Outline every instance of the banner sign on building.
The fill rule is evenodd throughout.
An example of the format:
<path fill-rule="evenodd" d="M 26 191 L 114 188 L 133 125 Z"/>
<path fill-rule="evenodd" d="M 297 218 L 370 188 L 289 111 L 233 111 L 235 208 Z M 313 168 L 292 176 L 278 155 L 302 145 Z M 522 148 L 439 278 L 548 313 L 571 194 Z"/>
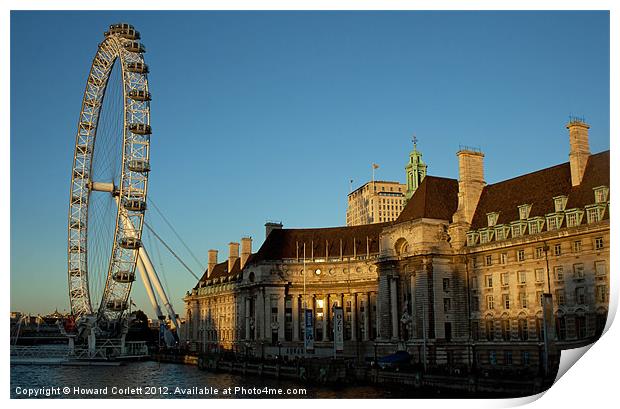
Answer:
<path fill-rule="evenodd" d="M 305 309 L 305 327 L 304 346 L 307 351 L 312 351 L 314 348 L 314 338 L 313 317 L 313 313 L 312 309 Z"/>
<path fill-rule="evenodd" d="M 334 318 L 333 316 L 334 324 L 334 344 L 335 352 L 343 352 L 344 348 L 344 316 L 342 307 L 334 307 L 333 310 Z"/>

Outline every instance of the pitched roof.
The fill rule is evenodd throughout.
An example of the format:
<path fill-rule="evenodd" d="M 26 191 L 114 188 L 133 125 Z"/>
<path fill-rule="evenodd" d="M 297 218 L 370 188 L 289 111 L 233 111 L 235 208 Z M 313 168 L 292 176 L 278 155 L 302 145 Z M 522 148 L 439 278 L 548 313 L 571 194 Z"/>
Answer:
<path fill-rule="evenodd" d="M 458 180 L 432 176 L 425 176 L 421 183 L 395 222 L 396 223 L 422 218 L 428 218 L 452 221 L 452 217 L 458 206 Z"/>
<path fill-rule="evenodd" d="M 215 265 L 211 274 L 207 279 L 208 271 L 206 269 L 195 288 L 198 288 L 200 283 L 208 280 L 237 274 L 241 272 L 240 263 L 240 258 L 237 258 L 231 270 L 228 272 L 228 259 L 222 262 Z"/>
<path fill-rule="evenodd" d="M 378 239 L 382 229 L 390 223 L 378 223 L 365 225 L 340 227 L 305 229 L 273 229 L 251 261 L 290 259 L 303 259 L 304 245 L 305 245 L 306 258 L 340 257 L 341 251 L 343 256 L 362 255 L 368 251 L 372 253 L 378 253 L 379 249 Z"/>
<path fill-rule="evenodd" d="M 488 226 L 487 213 L 499 212 L 497 224 L 509 223 L 519 219 L 518 205 L 531 204 L 530 217 L 544 216 L 555 211 L 553 197 L 565 195 L 569 197 L 565 209 L 582 208 L 586 205 L 594 203 L 594 194 L 592 189 L 602 185 L 609 186 L 609 170 L 610 150 L 589 156 L 582 182 L 579 186 L 572 187 L 571 180 L 570 163 L 568 162 L 490 185 L 485 186 L 480 197 L 472 222 L 471 229 L 478 229 Z"/>

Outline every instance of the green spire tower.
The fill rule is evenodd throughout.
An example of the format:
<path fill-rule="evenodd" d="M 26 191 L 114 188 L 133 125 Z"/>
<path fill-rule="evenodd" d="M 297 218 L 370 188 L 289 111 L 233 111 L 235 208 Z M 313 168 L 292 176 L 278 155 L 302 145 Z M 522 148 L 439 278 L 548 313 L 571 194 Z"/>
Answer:
<path fill-rule="evenodd" d="M 408 201 L 413 195 L 426 175 L 427 171 L 427 165 L 423 162 L 421 153 L 417 149 L 417 139 L 414 135 L 412 139 L 413 143 L 413 149 L 410 153 L 409 157 L 409 161 L 405 168 L 407 181 L 407 189 L 405 195 L 405 200 Z"/>

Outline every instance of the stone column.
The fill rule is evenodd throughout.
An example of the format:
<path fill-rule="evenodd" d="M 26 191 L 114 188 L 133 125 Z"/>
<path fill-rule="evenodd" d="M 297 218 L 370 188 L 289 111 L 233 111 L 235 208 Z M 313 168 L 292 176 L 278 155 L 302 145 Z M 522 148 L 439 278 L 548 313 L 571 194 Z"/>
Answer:
<path fill-rule="evenodd" d="M 413 273 L 410 277 L 411 304 L 411 334 L 409 335 L 409 339 L 412 340 L 417 337 L 417 325 L 416 302 L 416 295 L 415 276 Z"/>
<path fill-rule="evenodd" d="M 292 294 L 292 305 L 293 335 L 292 340 L 295 341 L 299 341 L 299 296 L 294 294 L 293 296 Z"/>
<path fill-rule="evenodd" d="M 380 272 L 376 305 L 377 307 L 377 338 L 383 340 L 389 340 L 391 332 L 391 312 L 390 305 L 391 307 L 390 284 L 390 276 L 384 272 Z"/>
<path fill-rule="evenodd" d="M 192 328 L 191 341 L 196 342 L 198 342 L 199 338 L 198 333 L 198 329 L 200 322 L 199 309 L 199 305 L 198 301 L 194 301 L 193 300 L 191 309 L 192 311 L 192 318 L 191 316 L 192 324 Z"/>
<path fill-rule="evenodd" d="M 282 289 L 282 293 L 278 297 L 278 313 L 277 317 L 278 321 L 278 341 L 285 341 L 285 300 L 284 289 Z"/>
<path fill-rule="evenodd" d="M 264 308 L 263 306 L 264 318 L 263 320 L 264 324 L 264 339 L 271 342 L 272 338 L 271 319 L 271 294 L 265 290 L 264 297 Z"/>
<path fill-rule="evenodd" d="M 264 291 L 262 288 L 256 296 L 255 317 L 256 315 L 255 321 L 256 340 L 262 340 L 265 338 L 264 309 Z"/>
<path fill-rule="evenodd" d="M 370 319 L 371 309 L 370 298 L 370 294 L 368 291 L 364 296 L 364 306 L 365 304 L 364 311 L 364 325 L 365 331 L 363 335 L 363 341 L 367 341 L 371 338 L 369 338 L 370 334 Z"/>
<path fill-rule="evenodd" d="M 328 295 L 324 295 L 323 298 L 323 317 L 322 328 L 323 332 L 322 337 L 322 341 L 328 341 L 328 333 L 327 335 L 328 327 L 328 320 L 330 311 L 329 302 L 330 300 Z"/>
<path fill-rule="evenodd" d="M 376 338 L 377 340 L 381 339 L 381 318 L 379 308 L 379 297 L 378 292 L 375 292 L 375 305 L 376 309 L 375 318 L 375 328 Z"/>
<path fill-rule="evenodd" d="M 351 330 L 351 340 L 356 342 L 357 338 L 357 293 L 353 293 L 350 298 L 351 298 L 351 324 L 350 322 Z"/>
<path fill-rule="evenodd" d="M 250 339 L 250 298 L 246 296 L 245 301 L 245 339 L 248 340 Z"/>
<path fill-rule="evenodd" d="M 398 324 L 398 309 L 397 286 L 397 279 L 393 277 L 390 280 L 390 302 L 391 312 L 392 334 L 392 339 L 396 341 L 399 337 Z"/>

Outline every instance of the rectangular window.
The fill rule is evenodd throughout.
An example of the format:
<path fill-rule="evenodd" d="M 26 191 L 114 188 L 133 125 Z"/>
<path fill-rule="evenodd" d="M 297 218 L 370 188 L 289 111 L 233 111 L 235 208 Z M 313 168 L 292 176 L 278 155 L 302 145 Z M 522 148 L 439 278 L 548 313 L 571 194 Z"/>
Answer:
<path fill-rule="evenodd" d="M 529 234 L 536 234 L 540 233 L 540 230 L 538 221 L 531 221 L 533 222 L 529 222 Z"/>
<path fill-rule="evenodd" d="M 486 231 L 484 231 L 480 233 L 480 243 L 483 244 L 487 243 L 489 240 L 489 233 Z"/>
<path fill-rule="evenodd" d="M 485 275 L 485 284 L 487 288 L 492 288 L 493 286 L 493 280 L 492 275 Z"/>
<path fill-rule="evenodd" d="M 607 294 L 606 285 L 599 285 L 597 286 L 596 287 L 596 298 L 597 302 L 602 303 L 606 303 L 607 301 Z"/>
<path fill-rule="evenodd" d="M 513 354 L 511 350 L 507 350 L 504 354 L 504 364 L 507 365 L 512 365 L 513 363 Z"/>
<path fill-rule="evenodd" d="M 505 235 L 505 231 L 503 227 L 501 228 L 497 228 L 495 233 L 496 237 L 496 240 L 503 240 L 506 238 Z"/>
<path fill-rule="evenodd" d="M 504 287 L 509 285 L 509 273 L 507 272 L 503 272 L 505 273 L 501 273 L 500 278 L 501 285 Z"/>
<path fill-rule="evenodd" d="M 487 305 L 487 309 L 492 310 L 494 309 L 494 300 L 493 295 L 488 295 L 486 298 Z"/>
<path fill-rule="evenodd" d="M 485 258 L 485 262 L 486 266 L 491 266 L 492 264 L 492 257 L 491 255 L 487 255 Z"/>
<path fill-rule="evenodd" d="M 527 293 L 523 292 L 522 291 L 519 295 L 519 297 L 521 308 L 528 308 L 528 300 Z"/>
<path fill-rule="evenodd" d="M 559 196 L 554 198 L 555 211 L 558 212 L 564 211 L 567 199 L 567 197 L 565 196 Z"/>
<path fill-rule="evenodd" d="M 599 237 L 595 238 L 595 248 L 596 250 L 600 250 L 603 249 L 604 246 L 603 237 Z"/>
<path fill-rule="evenodd" d="M 581 252 L 582 248 L 582 244 L 581 240 L 577 240 L 573 242 L 572 248 L 574 253 L 576 253 Z"/>
<path fill-rule="evenodd" d="M 443 281 L 443 289 L 445 292 L 449 291 L 450 285 L 450 279 L 448 278 L 444 278 Z"/>
<path fill-rule="evenodd" d="M 502 302 L 505 309 L 510 309 L 510 301 L 509 294 L 503 294 L 502 297 Z"/>
<path fill-rule="evenodd" d="M 536 258 L 539 259 L 543 258 L 544 256 L 544 248 L 542 247 L 537 247 L 535 251 Z"/>
<path fill-rule="evenodd" d="M 507 262 L 507 253 L 501 253 L 500 256 L 500 264 L 506 264 Z"/>
<path fill-rule="evenodd" d="M 560 256 L 562 253 L 562 248 L 560 243 L 554 245 L 554 252 L 555 256 Z"/>
<path fill-rule="evenodd" d="M 577 304 L 582 304 L 580 305 L 586 304 L 585 295 L 585 288 L 583 287 L 577 287 L 575 290 L 575 299 Z"/>
<path fill-rule="evenodd" d="M 525 284 L 527 279 L 527 272 L 525 271 L 519 271 L 518 274 L 518 278 L 519 284 Z"/>
<path fill-rule="evenodd" d="M 538 283 L 540 283 L 544 281 L 544 269 L 535 269 L 535 281 Z"/>
<path fill-rule="evenodd" d="M 600 221 L 600 216 L 598 207 L 593 207 L 595 208 L 588 208 L 587 213 L 588 223 L 595 223 Z"/>
<path fill-rule="evenodd" d="M 574 276 L 574 278 L 579 279 L 583 279 L 584 277 L 584 265 L 583 263 L 573 264 Z"/>
<path fill-rule="evenodd" d="M 519 224 L 517 224 L 512 226 L 512 237 L 517 238 L 515 237 L 520 237 L 522 234 L 521 225 Z"/>
<path fill-rule="evenodd" d="M 530 356 L 529 351 L 522 351 L 522 364 L 525 366 L 529 365 L 530 360 Z"/>
<path fill-rule="evenodd" d="M 541 291 L 537 291 L 536 294 L 537 299 L 539 307 L 540 306 L 542 306 L 543 302 L 543 292 Z"/>
<path fill-rule="evenodd" d="M 565 292 L 563 289 L 559 289 L 557 290 L 556 291 L 556 296 L 557 304 L 560 306 L 564 306 L 565 304 Z"/>
<path fill-rule="evenodd" d="M 444 298 L 443 302 L 444 304 L 444 313 L 447 313 L 451 311 L 451 299 L 449 298 Z"/>
<path fill-rule="evenodd" d="M 557 218 L 554 216 L 547 218 L 547 230 L 549 231 L 556 230 L 558 227 L 557 222 Z"/>
<path fill-rule="evenodd" d="M 578 225 L 577 221 L 578 221 L 577 213 L 573 212 L 574 213 L 569 213 L 566 215 L 567 219 L 566 218 L 567 227 L 574 227 Z"/>
<path fill-rule="evenodd" d="M 554 268 L 554 276 L 556 281 L 562 281 L 564 280 L 564 276 L 563 267 L 561 266 L 557 266 L 555 267 Z"/>
<path fill-rule="evenodd" d="M 599 187 L 594 189 L 595 195 L 595 203 L 602 203 L 606 201 L 607 200 L 608 188 L 604 186 Z"/>
<path fill-rule="evenodd" d="M 597 276 L 602 276 L 606 275 L 606 262 L 604 261 L 596 261 L 595 264 L 595 271 Z"/>
<path fill-rule="evenodd" d="M 475 275 L 473 278 L 472 276 L 472 281 L 471 285 L 473 289 L 477 289 L 478 287 L 478 279 Z"/>
<path fill-rule="evenodd" d="M 525 260 L 525 251 L 522 249 L 517 251 L 517 260 L 520 261 L 520 262 Z"/>

